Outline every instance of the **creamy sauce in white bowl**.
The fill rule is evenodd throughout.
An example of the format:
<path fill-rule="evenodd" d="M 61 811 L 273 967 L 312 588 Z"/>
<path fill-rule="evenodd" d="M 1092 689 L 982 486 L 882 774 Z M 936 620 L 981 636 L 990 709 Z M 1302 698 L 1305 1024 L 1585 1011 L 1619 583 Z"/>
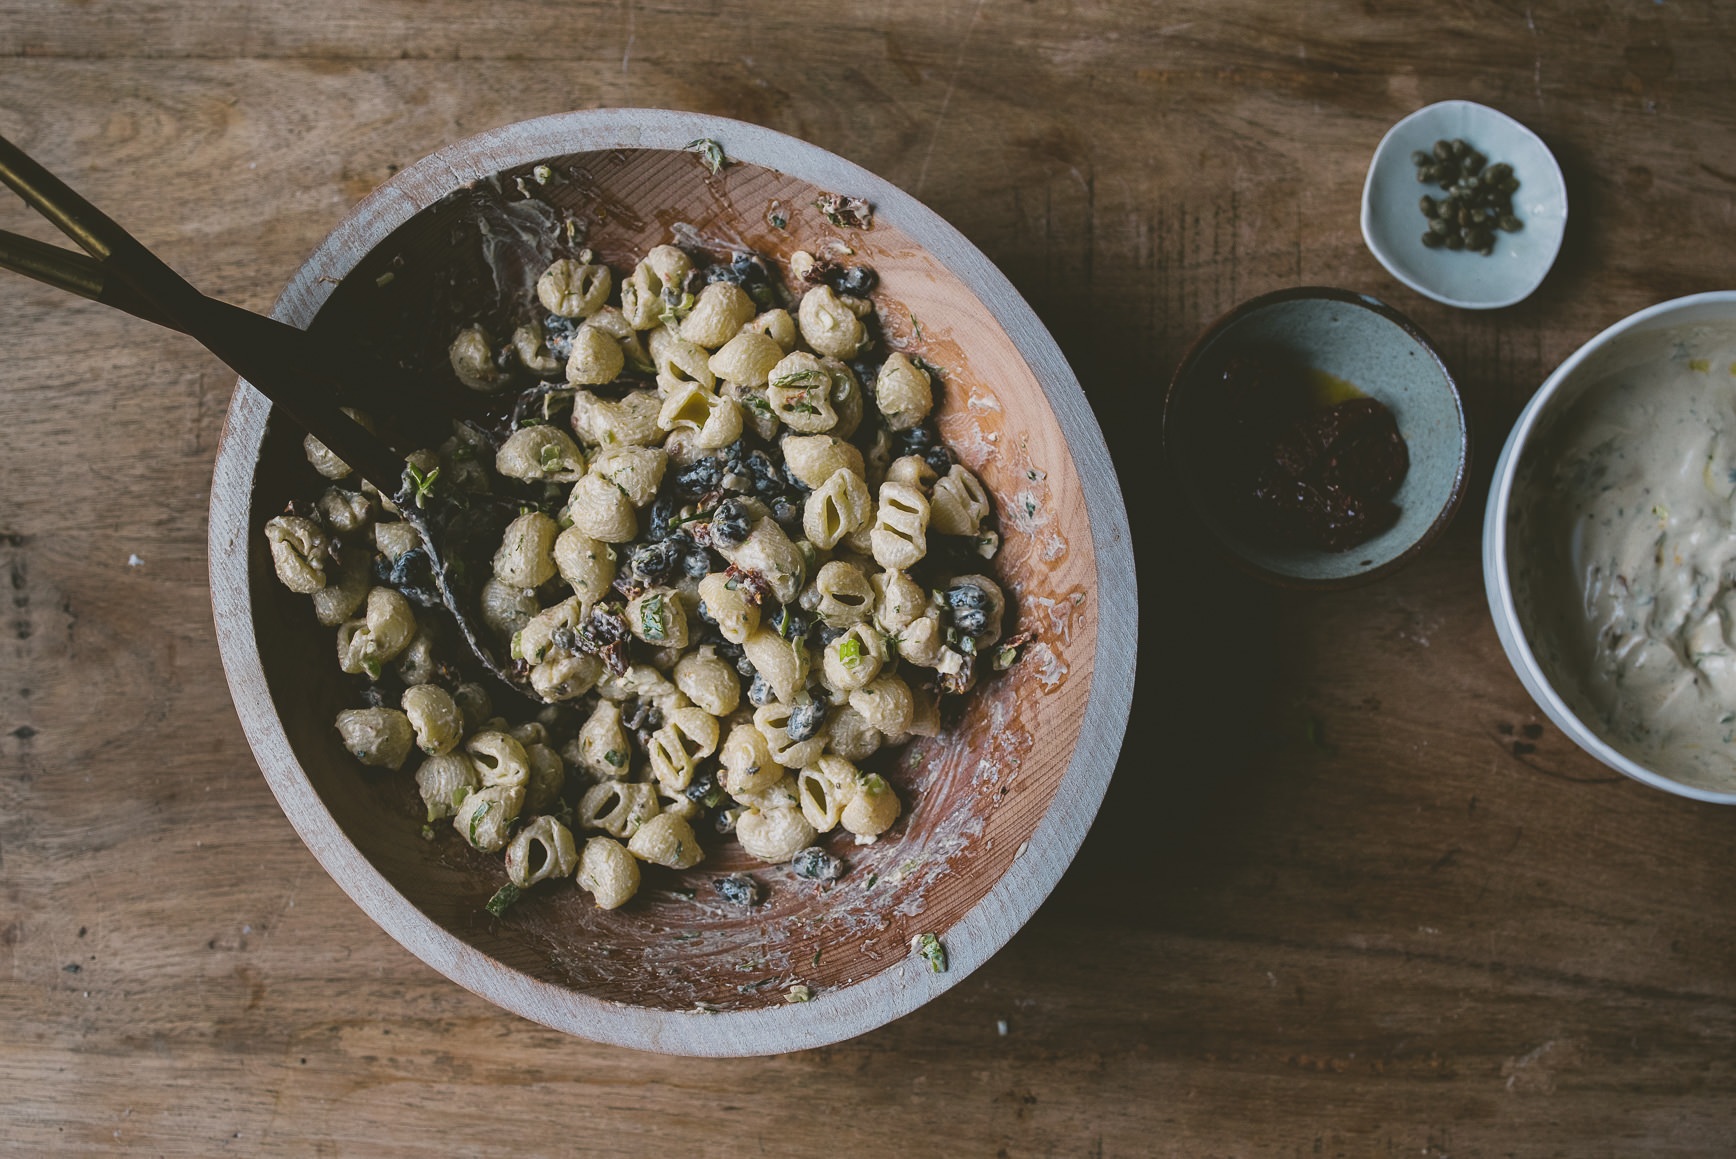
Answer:
<path fill-rule="evenodd" d="M 1537 439 L 1516 480 L 1515 501 L 1533 565 L 1515 575 L 1515 594 L 1539 660 L 1572 710 L 1616 750 L 1662 774 L 1708 788 L 1736 789 L 1736 326 L 1696 326 L 1637 335 L 1622 343 L 1583 391 Z"/>

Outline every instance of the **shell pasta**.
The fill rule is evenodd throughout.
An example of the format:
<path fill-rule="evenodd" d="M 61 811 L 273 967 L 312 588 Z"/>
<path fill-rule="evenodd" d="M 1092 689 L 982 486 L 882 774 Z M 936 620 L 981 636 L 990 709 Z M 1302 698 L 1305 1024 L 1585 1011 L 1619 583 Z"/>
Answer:
<path fill-rule="evenodd" d="M 803 876 L 837 876 L 837 847 L 895 838 L 903 809 L 893 752 L 910 737 L 938 733 L 941 701 L 1018 658 L 1013 609 L 985 562 L 999 542 L 993 501 L 978 476 L 944 445 L 933 423 L 943 375 L 913 351 L 888 348 L 873 271 L 794 254 L 790 286 L 777 263 L 749 251 L 718 255 L 667 243 L 613 265 L 549 238 L 557 256 L 534 279 L 534 316 L 466 324 L 451 335 L 451 375 L 482 396 L 496 424 L 454 424 L 451 438 L 411 455 L 418 485 L 508 498 L 518 512 L 488 552 L 456 562 L 474 571 L 475 618 L 539 704 L 473 679 L 470 655 L 431 590 L 428 551 L 394 506 L 315 440 L 307 441 L 309 500 L 268 521 L 261 532 L 277 576 L 290 592 L 307 596 L 357 694 L 333 722 L 337 739 L 370 774 L 412 780 L 426 812 L 422 836 L 500 858 L 503 886 L 487 908 L 498 916 L 523 891 L 571 881 L 604 910 L 628 904 L 647 877 L 691 871 L 729 839 L 749 857 Z M 751 904 L 764 890 L 718 889 L 729 904 Z M 393 415 L 357 416 L 391 430 Z"/>

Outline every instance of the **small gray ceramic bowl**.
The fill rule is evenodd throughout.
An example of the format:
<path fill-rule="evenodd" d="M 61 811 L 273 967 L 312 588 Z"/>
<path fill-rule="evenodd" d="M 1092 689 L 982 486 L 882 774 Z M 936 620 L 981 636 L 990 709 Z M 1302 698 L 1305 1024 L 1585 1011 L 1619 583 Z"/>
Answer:
<path fill-rule="evenodd" d="M 1402 314 L 1372 297 L 1334 288 L 1300 287 L 1271 293 L 1245 302 L 1220 319 L 1195 341 L 1172 378 L 1164 406 L 1163 443 L 1170 468 L 1198 515 L 1235 559 L 1260 577 L 1286 586 L 1317 588 L 1348 587 L 1392 573 L 1413 558 L 1448 525 L 1462 498 L 1470 459 L 1469 430 L 1455 381 L 1425 335 Z M 1269 542 L 1234 515 L 1217 466 L 1225 443 L 1210 397 L 1221 385 L 1222 359 L 1239 350 L 1255 350 L 1344 381 L 1389 407 L 1406 442 L 1411 464 L 1394 499 L 1402 511 L 1396 525 L 1349 551 L 1333 552 Z"/>
<path fill-rule="evenodd" d="M 1471 309 L 1491 309 L 1514 305 L 1540 286 L 1560 251 L 1567 218 L 1567 198 L 1564 178 L 1553 154 L 1535 133 L 1504 113 L 1473 102 L 1456 100 L 1429 105 L 1398 122 L 1383 138 L 1372 159 L 1362 196 L 1361 228 L 1370 251 L 1390 273 L 1412 289 L 1444 304 Z M 1464 251 L 1425 248 L 1420 239 L 1428 224 L 1418 205 L 1422 195 L 1444 196 L 1438 185 L 1419 183 L 1410 155 L 1415 151 L 1429 152 L 1436 140 L 1463 138 L 1493 163 L 1510 163 L 1522 185 L 1513 198 L 1514 211 L 1524 227 L 1513 233 L 1497 232 L 1494 253 L 1487 257 Z"/>
<path fill-rule="evenodd" d="M 1556 369 L 1534 395 L 1513 426 L 1496 466 L 1484 519 L 1483 557 L 1486 594 L 1500 642 L 1522 683 L 1545 714 L 1576 744 L 1606 765 L 1638 781 L 1687 798 L 1736 805 L 1736 788 L 1728 777 L 1713 778 L 1686 761 L 1673 768 L 1661 757 L 1645 763 L 1618 749 L 1588 722 L 1598 715 L 1582 683 L 1584 664 L 1563 659 L 1574 652 L 1561 637 L 1564 628 L 1546 611 L 1562 607 L 1560 593 L 1573 591 L 1575 567 L 1561 548 L 1569 533 L 1546 515 L 1552 510 L 1551 432 L 1573 413 L 1575 403 L 1592 387 L 1652 345 L 1691 334 L 1696 327 L 1736 328 L 1736 291 L 1716 291 L 1665 301 L 1629 316 L 1591 339 Z"/>

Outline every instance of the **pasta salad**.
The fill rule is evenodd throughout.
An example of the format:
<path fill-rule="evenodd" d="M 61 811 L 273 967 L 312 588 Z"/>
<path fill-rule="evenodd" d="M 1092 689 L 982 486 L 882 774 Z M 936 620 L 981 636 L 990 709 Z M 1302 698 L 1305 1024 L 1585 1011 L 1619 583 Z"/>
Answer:
<path fill-rule="evenodd" d="M 919 357 L 887 348 L 874 306 L 875 271 L 795 254 L 787 289 L 775 264 L 752 252 L 715 255 L 664 243 L 644 254 L 624 276 L 586 250 L 550 263 L 535 285 L 540 309 L 505 336 L 471 324 L 452 339 L 449 364 L 462 384 L 489 399 L 488 419 L 455 422 L 450 439 L 407 458 L 413 489 L 505 497 L 519 505 L 491 557 L 458 561 L 483 572 L 475 611 L 541 705 L 469 678 L 466 655 L 428 582 L 426 545 L 396 507 L 309 435 L 303 449 L 326 489 L 266 523 L 264 532 L 280 581 L 311 598 L 315 619 L 336 633 L 337 668 L 355 679 L 359 702 L 334 720 L 343 743 L 361 764 L 400 771 L 413 759 L 430 841 L 447 824 L 474 849 L 503 855 L 508 881 L 491 910 L 541 881 L 571 877 L 603 908 L 619 907 L 639 890 L 642 863 L 689 870 L 727 833 L 754 859 L 826 880 L 845 869 L 819 842 L 833 832 L 871 843 L 895 825 L 903 803 L 876 764 L 883 749 L 940 732 L 944 698 L 968 693 L 983 673 L 1016 660 L 1019 638 L 1003 639 L 1006 598 L 988 567 L 999 546 L 992 503 L 980 480 L 941 441 L 931 420 L 940 373 Z M 714 883 L 725 899 L 750 906 L 764 895 L 756 878 L 734 873 Z"/>

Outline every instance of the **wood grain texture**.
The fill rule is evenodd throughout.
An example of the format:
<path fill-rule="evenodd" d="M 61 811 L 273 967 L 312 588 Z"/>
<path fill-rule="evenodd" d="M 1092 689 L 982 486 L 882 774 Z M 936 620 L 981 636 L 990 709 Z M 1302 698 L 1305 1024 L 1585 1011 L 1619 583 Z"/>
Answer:
<path fill-rule="evenodd" d="M 1610 774 L 1545 725 L 1507 667 L 1483 607 L 1475 518 L 1500 437 L 1545 373 L 1597 330 L 1647 303 L 1731 283 L 1720 240 L 1736 225 L 1736 8 L 1727 2 L 1413 6 L 1353 3 L 796 5 L 763 11 L 745 4 L 0 3 L 0 129 L 115 215 L 201 286 L 258 310 L 347 208 L 398 166 L 477 129 L 574 107 L 646 103 L 738 116 L 813 140 L 890 178 L 950 219 L 1003 268 L 1057 336 L 1101 415 L 1131 505 L 1148 631 L 1133 744 L 1081 856 L 1038 917 L 980 972 L 915 1015 L 836 1048 L 751 1062 L 682 1062 L 586 1045 L 498 1012 L 418 964 L 341 895 L 297 840 L 253 766 L 223 689 L 205 589 L 205 490 L 231 376 L 181 339 L 15 279 L 0 280 L 0 552 L 8 597 L 0 680 L 0 1148 L 21 1153 L 264 1154 L 570 1153 L 1103 1155 L 1718 1155 L 1736 1135 L 1735 813 L 1668 797 Z M 1218 565 L 1158 477 L 1142 412 L 1198 329 L 1246 296 L 1305 281 L 1373 292 L 1419 321 L 1461 379 L 1481 450 L 1476 484 L 1455 527 L 1410 569 L 1365 592 L 1274 594 Z M 1564 163 L 1574 213 L 1561 259 L 1536 297 L 1495 315 L 1463 315 L 1404 291 L 1361 247 L 1355 216 L 1366 158 L 1390 122 L 1449 96 L 1496 105 L 1538 130 Z M 0 200 L 0 227 L 50 236 L 20 208 Z"/>

